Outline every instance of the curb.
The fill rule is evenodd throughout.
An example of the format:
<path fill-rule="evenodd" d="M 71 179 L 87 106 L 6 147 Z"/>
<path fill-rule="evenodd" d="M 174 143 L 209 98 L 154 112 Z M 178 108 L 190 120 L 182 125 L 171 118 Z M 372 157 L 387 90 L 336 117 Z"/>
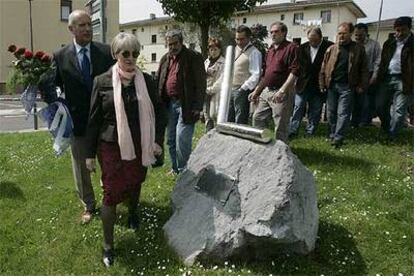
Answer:
<path fill-rule="evenodd" d="M 0 134 L 20 134 L 24 133 L 39 132 L 47 131 L 49 129 L 46 127 L 42 127 L 44 128 L 39 128 L 38 130 L 30 129 L 16 130 L 4 131 L 0 131 Z"/>

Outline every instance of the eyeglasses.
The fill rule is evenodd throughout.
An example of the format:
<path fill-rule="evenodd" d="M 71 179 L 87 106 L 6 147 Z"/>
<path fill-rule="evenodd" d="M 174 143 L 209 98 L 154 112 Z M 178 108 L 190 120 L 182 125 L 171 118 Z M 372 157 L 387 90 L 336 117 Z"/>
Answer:
<path fill-rule="evenodd" d="M 121 52 L 122 56 L 125 58 L 129 58 L 131 56 L 131 52 L 129 51 L 125 51 Z M 135 58 L 137 58 L 139 55 L 140 54 L 139 51 L 133 51 L 132 53 L 132 57 Z"/>

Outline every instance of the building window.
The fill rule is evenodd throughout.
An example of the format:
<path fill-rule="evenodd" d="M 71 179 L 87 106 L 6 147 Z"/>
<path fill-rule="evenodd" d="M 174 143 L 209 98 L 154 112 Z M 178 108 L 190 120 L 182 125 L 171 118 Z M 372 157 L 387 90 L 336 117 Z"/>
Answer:
<path fill-rule="evenodd" d="M 243 18 L 243 24 L 246 24 L 247 22 L 247 18 Z"/>
<path fill-rule="evenodd" d="M 321 15 L 322 23 L 330 23 L 331 21 L 331 10 L 324 10 L 326 11 L 321 11 Z"/>
<path fill-rule="evenodd" d="M 293 25 L 300 25 L 302 20 L 303 20 L 303 13 L 294 13 L 294 16 Z"/>
<path fill-rule="evenodd" d="M 144 27 L 142 27 L 141 30 L 141 32 L 144 32 Z"/>
<path fill-rule="evenodd" d="M 156 53 L 152 53 L 151 56 L 151 60 L 152 62 L 156 62 Z"/>
<path fill-rule="evenodd" d="M 141 45 L 141 50 L 144 50 L 144 45 Z"/>
<path fill-rule="evenodd" d="M 280 15 L 280 20 L 283 21 L 285 19 L 285 15 L 283 14 Z"/>
<path fill-rule="evenodd" d="M 136 35 L 136 33 L 137 29 L 132 29 L 132 34 L 135 35 Z"/>
<path fill-rule="evenodd" d="M 168 25 L 165 25 L 165 30 L 168 30 Z"/>
<path fill-rule="evenodd" d="M 324 35 L 323 40 L 328 41 L 329 39 L 329 37 L 328 36 L 325 36 Z"/>
<path fill-rule="evenodd" d="M 68 21 L 69 15 L 72 11 L 72 0 L 61 0 L 60 6 L 61 12 L 61 21 Z"/>
<path fill-rule="evenodd" d="M 157 35 L 152 35 L 151 37 L 151 41 L 153 44 L 157 43 Z"/>

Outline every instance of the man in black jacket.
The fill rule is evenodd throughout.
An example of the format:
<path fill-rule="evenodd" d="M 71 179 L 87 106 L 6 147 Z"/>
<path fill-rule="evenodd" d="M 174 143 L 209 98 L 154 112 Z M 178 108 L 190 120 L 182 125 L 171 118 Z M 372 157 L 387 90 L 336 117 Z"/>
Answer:
<path fill-rule="evenodd" d="M 411 30 L 412 26 L 412 18 L 405 16 L 396 19 L 394 23 L 394 29 L 395 33 L 394 38 L 389 39 L 384 43 L 377 79 L 379 83 L 379 89 L 376 96 L 376 110 L 381 122 L 382 131 L 387 134 L 389 139 L 393 140 L 404 125 L 406 117 L 407 109 L 414 96 L 414 35 Z"/>
<path fill-rule="evenodd" d="M 206 73 L 204 67 L 204 62 L 201 54 L 187 48 L 183 44 L 183 38 L 182 33 L 178 30 L 170 30 L 166 35 L 166 41 L 170 50 L 161 58 L 158 71 L 158 84 L 159 94 L 166 105 L 168 109 L 167 143 L 169 147 L 169 151 L 172 165 L 172 173 L 177 174 L 186 168 L 187 162 L 190 156 L 192 147 L 192 139 L 194 131 L 195 122 L 199 119 L 199 115 L 203 108 L 203 104 L 206 90 Z"/>
<path fill-rule="evenodd" d="M 296 84 L 295 104 L 293 113 L 290 124 L 289 136 L 293 136 L 297 135 L 303 117 L 306 109 L 306 104 L 308 104 L 308 116 L 307 114 L 308 122 L 304 132 L 308 135 L 313 135 L 315 132 L 320 121 L 323 103 L 325 100 L 325 95 L 320 92 L 318 80 L 322 62 L 326 51 L 329 46 L 333 44 L 332 42 L 323 39 L 321 29 L 318 27 L 312 27 L 307 33 L 308 41 L 299 47 L 299 66 L 300 74 Z"/>
<path fill-rule="evenodd" d="M 73 35 L 73 42 L 60 49 L 54 53 L 54 63 L 56 70 L 55 84 L 59 87 L 64 94 L 67 105 L 74 124 L 73 135 L 73 139 L 71 143 L 72 163 L 74 177 L 77 189 L 80 199 L 84 205 L 85 209 L 81 217 L 82 223 L 88 223 L 91 219 L 96 206 L 95 198 L 89 172 L 86 167 L 85 161 L 86 157 L 86 141 L 85 132 L 88 121 L 88 116 L 90 104 L 90 100 L 94 77 L 107 71 L 114 63 L 109 46 L 98 42 L 92 42 L 92 34 L 91 19 L 88 13 L 82 10 L 75 10 L 69 16 L 68 29 Z"/>

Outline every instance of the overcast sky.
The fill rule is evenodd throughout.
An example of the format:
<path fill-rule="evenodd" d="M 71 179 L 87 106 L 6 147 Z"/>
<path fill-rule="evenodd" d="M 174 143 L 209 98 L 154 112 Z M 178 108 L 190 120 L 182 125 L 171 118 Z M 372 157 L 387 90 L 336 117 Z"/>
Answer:
<path fill-rule="evenodd" d="M 124 23 L 144 19 L 148 19 L 150 13 L 154 13 L 158 16 L 163 16 L 161 5 L 155 0 L 120 0 L 120 23 Z M 393 18 L 404 15 L 410 16 L 414 16 L 414 0 L 384 0 L 384 4 L 382 16 L 382 19 L 386 19 Z M 360 20 L 362 22 L 370 22 L 378 19 L 379 8 L 381 0 L 354 0 L 357 5 L 367 14 L 367 18 Z M 275 3 L 290 2 L 286 0 L 268 0 L 266 4 L 273 4 Z"/>

